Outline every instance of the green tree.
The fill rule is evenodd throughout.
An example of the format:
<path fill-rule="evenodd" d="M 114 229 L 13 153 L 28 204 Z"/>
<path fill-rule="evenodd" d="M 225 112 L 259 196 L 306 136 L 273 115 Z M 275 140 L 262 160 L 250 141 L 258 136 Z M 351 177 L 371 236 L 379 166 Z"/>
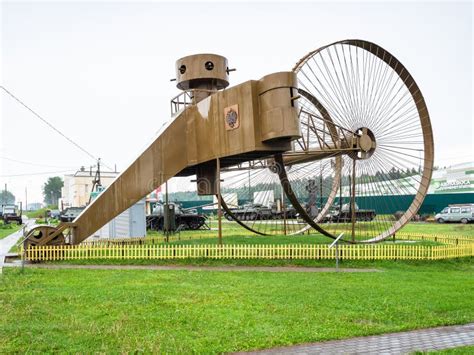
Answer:
<path fill-rule="evenodd" d="M 0 203 L 3 204 L 14 204 L 15 202 L 15 197 L 10 191 L 6 190 L 1 190 L 0 197 Z"/>
<path fill-rule="evenodd" d="M 61 189 L 64 185 L 63 181 L 61 177 L 55 176 L 57 177 L 52 177 L 48 178 L 47 182 L 43 185 L 43 190 L 44 202 L 49 205 L 57 204 L 58 199 L 61 197 Z"/>

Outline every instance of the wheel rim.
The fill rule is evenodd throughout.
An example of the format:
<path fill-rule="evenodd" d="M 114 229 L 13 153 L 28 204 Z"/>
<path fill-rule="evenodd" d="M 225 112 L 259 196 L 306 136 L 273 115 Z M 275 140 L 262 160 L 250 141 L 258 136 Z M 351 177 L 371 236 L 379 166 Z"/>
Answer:
<path fill-rule="evenodd" d="M 225 169 L 221 173 L 222 181 L 221 185 L 222 193 L 222 207 L 228 219 L 233 220 L 246 229 L 258 235 L 286 235 L 293 234 L 302 229 L 307 224 L 291 217 L 288 211 L 294 207 L 285 199 L 278 175 L 274 169 L 275 164 L 271 156 L 268 159 L 264 159 Z"/>
<path fill-rule="evenodd" d="M 280 174 L 280 181 L 283 185 L 283 178 L 289 186 L 284 187 L 285 191 L 292 190 L 290 200 L 295 199 L 292 204 L 306 205 L 306 218 L 311 218 L 313 222 L 318 223 L 322 221 L 335 201 L 340 182 L 342 160 L 340 155 L 330 155 L 324 159 L 305 159 L 303 154 L 302 164 L 297 160 L 290 165 L 284 163 L 286 174 Z M 340 144 L 336 129 L 328 112 L 320 102 L 306 90 L 299 89 L 300 98 L 299 103 L 300 107 L 305 109 L 300 111 L 301 137 L 294 144 L 292 152 L 302 154 L 310 152 L 312 148 L 319 147 L 322 143 L 315 132 L 323 130 L 327 133 L 326 143 Z M 300 234 L 312 228 L 313 223 L 309 223 L 305 226 L 291 234 Z M 314 120 L 303 112 L 310 112 L 321 120 Z"/>
<path fill-rule="evenodd" d="M 360 241 L 375 242 L 387 238 L 401 228 L 416 214 L 427 192 L 432 174 L 434 149 L 431 125 L 427 108 L 420 90 L 413 78 L 404 66 L 391 54 L 376 44 L 360 40 L 345 40 L 328 45 L 310 53 L 300 60 L 293 69 L 297 74 L 300 88 L 314 96 L 326 109 L 334 122 L 352 131 L 365 131 L 366 135 L 373 134 L 376 146 L 369 156 L 370 149 L 364 154 L 343 157 L 340 201 L 350 202 L 350 213 L 359 206 L 385 212 L 378 214 L 374 222 L 360 223 L 356 222 L 346 223 L 323 224 L 322 228 L 333 236 L 342 231 L 351 235 L 354 227 L 354 233 Z M 406 211 L 398 221 L 393 221 L 387 213 L 393 208 Z M 387 193 L 401 198 L 384 201 Z M 348 182 L 351 178 L 357 183 L 352 191 Z M 402 169 L 406 175 L 403 178 Z"/>
<path fill-rule="evenodd" d="M 27 236 L 25 239 L 25 247 L 31 246 L 42 245 L 45 238 L 56 232 L 57 229 L 55 227 L 44 225 L 46 226 L 38 226 L 33 228 L 29 231 Z M 45 244 L 43 245 L 63 245 L 65 242 L 65 238 L 63 233 L 59 233 L 59 234 Z"/>

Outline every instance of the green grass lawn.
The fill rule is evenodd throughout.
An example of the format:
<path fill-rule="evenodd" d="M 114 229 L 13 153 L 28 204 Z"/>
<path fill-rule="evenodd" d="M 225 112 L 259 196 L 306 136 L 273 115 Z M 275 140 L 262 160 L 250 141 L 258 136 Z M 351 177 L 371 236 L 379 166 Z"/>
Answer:
<path fill-rule="evenodd" d="M 334 240 L 318 234 L 287 236 L 271 236 L 249 235 L 232 235 L 226 234 L 223 238 L 223 243 L 229 245 L 239 245 L 244 244 L 248 245 L 269 244 L 331 244 Z M 218 242 L 217 236 L 210 236 L 207 234 L 201 238 L 197 238 L 194 236 L 191 238 L 182 236 L 180 240 L 175 239 L 171 239 L 169 243 L 171 244 L 184 245 L 213 244 L 217 244 Z M 442 243 L 431 241 L 424 241 L 413 241 L 412 245 L 442 245 Z M 393 243 L 392 238 L 382 243 Z M 397 240 L 396 243 L 407 243 L 403 240 Z"/>
<path fill-rule="evenodd" d="M 26 211 L 25 213 L 28 218 L 43 218 L 47 215 L 47 211 L 50 210 L 57 210 L 59 206 L 55 205 L 49 205 L 46 207 L 44 207 L 38 210 L 32 211 Z"/>
<path fill-rule="evenodd" d="M 22 240 L 22 238 L 20 238 L 15 245 L 12 246 L 9 251 L 11 253 L 19 253 L 20 251 L 20 243 Z"/>
<path fill-rule="evenodd" d="M 54 218 L 36 218 L 35 223 L 39 225 L 43 225 L 48 224 L 48 225 L 57 226 L 60 222 L 58 219 Z"/>
<path fill-rule="evenodd" d="M 60 270 L 26 269 L 23 273 L 16 269 L 7 269 L 0 280 L 0 353 L 23 352 L 67 352 L 71 353 L 110 352 L 216 353 L 263 348 L 444 325 L 468 323 L 474 321 L 474 262 L 471 257 L 461 260 L 431 263 L 393 263 L 382 272 L 368 273 L 284 273 L 128 270 Z"/>
<path fill-rule="evenodd" d="M 413 223 L 413 222 L 406 225 L 400 232 L 413 233 L 440 234 L 444 234 L 464 236 L 474 237 L 474 224 L 448 223 L 443 224 L 433 223 Z"/>
<path fill-rule="evenodd" d="M 426 354 L 433 355 L 437 354 L 442 355 L 465 355 L 474 354 L 474 346 L 467 346 L 463 347 L 460 347 L 449 349 L 439 351 L 419 352 L 414 353 L 416 354 Z"/>
<path fill-rule="evenodd" d="M 21 225 L 19 225 L 15 223 L 6 224 L 6 225 L 2 222 L 0 225 L 0 239 L 2 239 L 17 231 L 21 228 Z"/>
<path fill-rule="evenodd" d="M 257 235 L 241 227 L 235 223 L 223 223 L 223 242 L 226 244 L 321 244 L 332 243 L 333 240 L 313 231 L 309 234 L 289 236 L 265 236 Z M 425 223 L 410 223 L 400 231 L 404 233 L 416 233 L 465 236 L 470 237 L 474 237 L 474 224 L 447 224 Z M 170 243 L 175 244 L 217 244 L 217 230 L 199 230 L 197 231 L 184 231 L 171 237 Z M 155 231 L 148 231 L 148 237 L 163 238 L 163 234 Z M 416 245 L 436 245 L 440 243 L 426 241 L 416 241 Z M 216 227 L 214 222 L 211 227 Z M 387 242 L 391 242 L 390 238 Z"/>
<path fill-rule="evenodd" d="M 79 260 L 45 261 L 44 264 L 63 264 L 86 265 L 172 265 L 181 266 L 185 265 L 198 266 L 263 266 L 268 267 L 272 266 L 283 267 L 335 267 L 335 260 L 294 259 L 213 259 L 205 258 L 171 259 L 91 259 Z M 400 267 L 407 267 L 420 268 L 432 265 L 442 261 L 418 260 L 340 260 L 339 264 L 341 268 L 375 268 L 392 269 L 396 270 Z M 445 267 L 458 267 L 459 262 L 464 262 L 462 258 L 458 259 L 445 259 L 442 262 Z"/>

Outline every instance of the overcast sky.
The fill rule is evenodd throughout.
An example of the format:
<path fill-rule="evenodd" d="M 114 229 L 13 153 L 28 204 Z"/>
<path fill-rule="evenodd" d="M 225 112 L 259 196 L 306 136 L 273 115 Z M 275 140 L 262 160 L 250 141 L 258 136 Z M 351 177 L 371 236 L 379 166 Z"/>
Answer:
<path fill-rule="evenodd" d="M 150 2 L 134 3 L 112 2 L 1 2 L 1 48 L 0 83 L 76 142 L 108 165 L 122 170 L 141 152 L 159 128 L 170 116 L 169 100 L 178 93 L 173 82 L 175 60 L 185 55 L 204 52 L 223 54 L 237 71 L 231 74 L 231 85 L 277 71 L 290 70 L 297 60 L 310 51 L 337 40 L 352 38 L 361 38 L 377 43 L 395 55 L 409 70 L 422 90 L 430 112 L 435 138 L 435 164 L 442 166 L 473 160 L 472 69 L 472 22 L 473 10 L 471 2 L 431 2 L 269 3 L 164 3 Z M 95 163 L 92 159 L 63 138 L 4 93 L 0 92 L 1 135 L 0 152 L 0 187 L 7 183 L 19 200 L 24 200 L 25 189 L 28 185 L 28 202 L 42 201 L 41 186 L 49 175 L 30 175 L 47 172 L 56 175 Z"/>

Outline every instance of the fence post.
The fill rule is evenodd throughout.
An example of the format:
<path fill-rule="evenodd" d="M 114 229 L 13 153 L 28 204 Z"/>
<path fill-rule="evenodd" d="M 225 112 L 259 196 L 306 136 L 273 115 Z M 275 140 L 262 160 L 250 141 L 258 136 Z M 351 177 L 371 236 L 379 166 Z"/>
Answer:
<path fill-rule="evenodd" d="M 340 239 L 344 234 L 344 232 L 340 234 L 329 247 L 328 249 L 330 249 L 333 247 L 335 247 L 335 251 L 336 267 L 336 271 L 339 271 L 339 252 L 338 243 Z"/>

